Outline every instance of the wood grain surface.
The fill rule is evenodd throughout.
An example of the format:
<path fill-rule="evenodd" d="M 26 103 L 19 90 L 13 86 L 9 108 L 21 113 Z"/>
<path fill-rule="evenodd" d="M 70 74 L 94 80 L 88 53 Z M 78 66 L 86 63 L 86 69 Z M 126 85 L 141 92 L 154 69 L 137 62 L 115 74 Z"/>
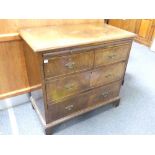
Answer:
<path fill-rule="evenodd" d="M 51 80 L 46 83 L 46 87 L 47 99 L 48 101 L 51 100 L 54 102 L 59 102 L 63 99 L 68 96 L 77 94 L 78 93 L 89 89 L 90 87 L 90 78 L 91 72 L 82 72 L 84 73 L 79 73 L 69 76 L 64 77 L 62 78 L 58 78 L 55 80 Z"/>
<path fill-rule="evenodd" d="M 38 70 L 34 71 L 34 66 L 36 66 L 36 61 L 35 63 L 36 58 L 32 57 L 35 59 L 31 63 L 33 72 L 32 74 L 33 74 L 36 79 L 31 79 L 31 84 L 29 85 L 28 81 L 27 72 L 25 64 L 25 59 L 21 38 L 18 33 L 21 28 L 26 28 L 33 27 L 61 25 L 76 24 L 85 24 L 87 23 L 96 25 L 103 25 L 104 20 L 102 19 L 95 19 L 97 20 L 91 19 L 75 19 L 77 20 L 71 19 L 66 20 L 64 19 L 57 19 L 59 20 L 53 19 L 4 19 L 0 19 L 0 99 L 9 97 L 21 94 L 30 91 L 30 89 L 35 89 L 41 86 L 39 83 L 40 83 L 39 77 L 35 76 L 35 72 L 38 76 Z"/>
<path fill-rule="evenodd" d="M 22 41 L 13 41 L 9 42 L 6 42 L 0 43 L 0 98 L 6 98 L 4 97 L 15 95 L 29 91 L 29 86 L 28 82 L 26 69 L 24 55 L 22 43 Z"/>
<path fill-rule="evenodd" d="M 126 60 L 128 56 L 130 47 L 131 47 L 131 44 L 125 44 L 123 45 L 115 46 L 107 48 L 103 49 L 105 48 L 103 48 L 96 50 L 95 55 L 95 67 L 102 66 L 109 64 L 115 63 L 121 61 Z"/>
<path fill-rule="evenodd" d="M 44 125 L 46 134 L 49 134 L 52 127 L 57 124 L 98 107 L 117 101 L 116 107 L 119 105 L 119 92 L 123 80 L 132 41 L 135 36 L 135 34 L 107 25 L 88 24 L 84 24 L 64 25 L 22 29 L 20 34 L 28 48 L 24 47 L 26 55 L 26 62 L 28 70 L 29 82 L 33 84 L 38 81 L 35 81 L 36 77 L 40 77 L 41 81 L 44 102 L 42 104 L 44 105 L 45 123 Z M 41 111 L 39 106 L 33 102 L 36 111 Z M 41 119 L 42 113 L 38 113 Z"/>
<path fill-rule="evenodd" d="M 21 28 L 38 27 L 47 26 L 51 25 L 51 26 L 68 25 L 89 23 L 90 24 L 96 24 L 103 25 L 104 21 L 103 19 L 0 19 L 0 34 L 17 33 L 18 33 Z"/>
<path fill-rule="evenodd" d="M 91 51 L 87 52 L 86 52 L 75 54 L 68 54 L 68 55 L 45 58 L 44 61 L 48 62 L 46 63 L 44 63 L 44 70 L 46 78 L 52 77 L 65 75 L 78 72 L 81 71 L 87 70 L 92 68 L 93 67 L 94 53 Z"/>
<path fill-rule="evenodd" d="M 51 26 L 35 28 L 30 28 L 21 30 L 20 33 L 21 36 L 33 50 L 35 52 L 39 52 L 49 50 L 57 49 L 61 48 L 70 47 L 81 45 L 88 45 L 92 43 L 96 43 L 101 42 L 116 40 L 120 39 L 131 38 L 135 37 L 135 34 L 119 29 L 116 28 L 112 26 L 105 24 L 103 26 L 90 24 L 79 24 L 75 25 L 71 25 L 55 26 Z"/>

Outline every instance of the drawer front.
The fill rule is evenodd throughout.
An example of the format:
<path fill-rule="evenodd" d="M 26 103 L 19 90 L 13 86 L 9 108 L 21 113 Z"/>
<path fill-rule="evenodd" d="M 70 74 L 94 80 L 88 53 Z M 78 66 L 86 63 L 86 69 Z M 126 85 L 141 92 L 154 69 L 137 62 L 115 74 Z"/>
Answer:
<path fill-rule="evenodd" d="M 122 62 L 120 63 L 119 63 L 107 66 L 100 68 L 99 68 L 96 70 L 92 72 L 91 77 L 90 83 L 91 87 L 94 87 L 99 86 L 112 82 L 119 80 L 123 77 L 124 72 L 125 68 L 125 64 L 126 63 Z"/>
<path fill-rule="evenodd" d="M 95 51 L 95 67 L 101 66 L 104 65 L 110 64 L 121 61 L 125 60 L 129 57 L 128 56 L 130 50 L 130 46 L 132 45 L 128 44 L 124 44 L 126 45 L 116 46 L 118 47 L 113 47 L 105 49 L 99 49 Z"/>
<path fill-rule="evenodd" d="M 46 84 L 47 98 L 48 101 L 52 100 L 54 102 L 59 102 L 65 98 L 66 97 L 72 95 L 74 95 L 82 91 L 89 89 L 90 85 L 90 78 L 91 72 L 83 72 L 85 73 L 75 74 L 71 76 L 68 76 L 47 82 Z"/>
<path fill-rule="evenodd" d="M 87 107 L 88 100 L 88 96 L 84 94 L 80 95 L 76 97 L 74 97 L 70 99 L 60 103 L 50 105 L 49 108 L 49 116 L 50 120 L 54 121 L 55 120 L 62 118 L 71 114 L 78 111 L 83 109 Z"/>
<path fill-rule="evenodd" d="M 92 106 L 96 104 L 98 104 L 113 98 L 118 96 L 119 95 L 120 83 L 121 82 L 116 82 L 114 83 L 109 85 L 94 89 L 85 93 L 83 93 L 77 96 L 71 98 L 65 101 L 55 104 L 53 104 L 49 105 L 49 107 L 48 111 L 50 121 L 53 121 L 64 117 L 79 111 L 80 110 L 85 109 Z"/>
<path fill-rule="evenodd" d="M 92 105 L 104 102 L 105 101 L 112 99 L 119 96 L 119 94 L 121 82 L 119 81 L 120 82 L 115 82 L 108 85 L 106 85 L 96 89 L 94 89 L 89 97 L 89 99 L 88 104 L 91 105 Z"/>
<path fill-rule="evenodd" d="M 72 73 L 90 69 L 93 67 L 93 63 L 94 53 L 92 52 L 85 52 L 83 53 L 75 54 L 71 54 L 64 56 L 59 56 L 51 58 L 44 59 L 44 67 L 45 77 L 51 77 L 63 75 Z"/>

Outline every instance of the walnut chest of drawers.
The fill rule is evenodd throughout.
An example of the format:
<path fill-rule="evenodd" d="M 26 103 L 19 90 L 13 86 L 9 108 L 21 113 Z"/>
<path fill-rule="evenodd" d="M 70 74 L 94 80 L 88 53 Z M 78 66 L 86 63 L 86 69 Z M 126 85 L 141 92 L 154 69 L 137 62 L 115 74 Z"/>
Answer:
<path fill-rule="evenodd" d="M 33 108 L 35 109 L 43 125 L 46 134 L 52 134 L 52 127 L 60 123 L 104 105 L 112 103 L 116 106 L 119 104 L 119 93 L 124 77 L 132 41 L 135 35 L 134 34 L 105 24 L 102 26 L 87 24 L 83 24 L 79 25 L 53 26 L 35 28 L 21 29 L 20 34 L 23 39 L 23 45 L 25 56 L 29 82 L 31 89 L 31 100 Z"/>

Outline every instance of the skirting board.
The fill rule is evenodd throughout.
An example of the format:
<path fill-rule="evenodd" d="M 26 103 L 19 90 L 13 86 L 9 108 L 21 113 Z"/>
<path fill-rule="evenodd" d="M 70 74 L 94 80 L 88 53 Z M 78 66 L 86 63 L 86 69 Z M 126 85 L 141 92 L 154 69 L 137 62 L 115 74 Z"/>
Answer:
<path fill-rule="evenodd" d="M 13 97 L 12 97 L 5 99 L 0 100 L 0 110 L 4 110 L 15 106 L 20 105 L 25 103 L 30 102 L 29 95 L 29 93 L 24 94 L 20 95 Z"/>

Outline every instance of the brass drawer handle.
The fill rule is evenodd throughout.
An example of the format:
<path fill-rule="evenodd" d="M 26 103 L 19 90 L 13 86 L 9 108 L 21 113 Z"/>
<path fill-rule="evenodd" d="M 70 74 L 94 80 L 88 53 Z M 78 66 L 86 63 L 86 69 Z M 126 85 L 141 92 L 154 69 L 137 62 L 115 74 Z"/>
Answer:
<path fill-rule="evenodd" d="M 110 92 L 105 92 L 101 94 L 103 96 L 101 97 L 105 97 L 104 98 L 108 96 Z"/>
<path fill-rule="evenodd" d="M 104 77 L 108 78 L 112 76 L 112 75 L 113 74 L 109 74 Z"/>
<path fill-rule="evenodd" d="M 72 89 L 74 86 L 74 84 L 66 84 L 65 87 L 67 89 Z"/>
<path fill-rule="evenodd" d="M 65 67 L 68 67 L 69 69 L 73 69 L 75 65 L 75 62 L 67 62 L 69 63 L 65 64 Z"/>
<path fill-rule="evenodd" d="M 114 55 L 109 55 L 108 58 L 113 59 L 118 55 L 112 54 Z"/>
<path fill-rule="evenodd" d="M 74 106 L 75 105 L 68 105 L 70 106 L 66 106 L 65 109 L 70 111 L 70 109 L 71 111 Z"/>

